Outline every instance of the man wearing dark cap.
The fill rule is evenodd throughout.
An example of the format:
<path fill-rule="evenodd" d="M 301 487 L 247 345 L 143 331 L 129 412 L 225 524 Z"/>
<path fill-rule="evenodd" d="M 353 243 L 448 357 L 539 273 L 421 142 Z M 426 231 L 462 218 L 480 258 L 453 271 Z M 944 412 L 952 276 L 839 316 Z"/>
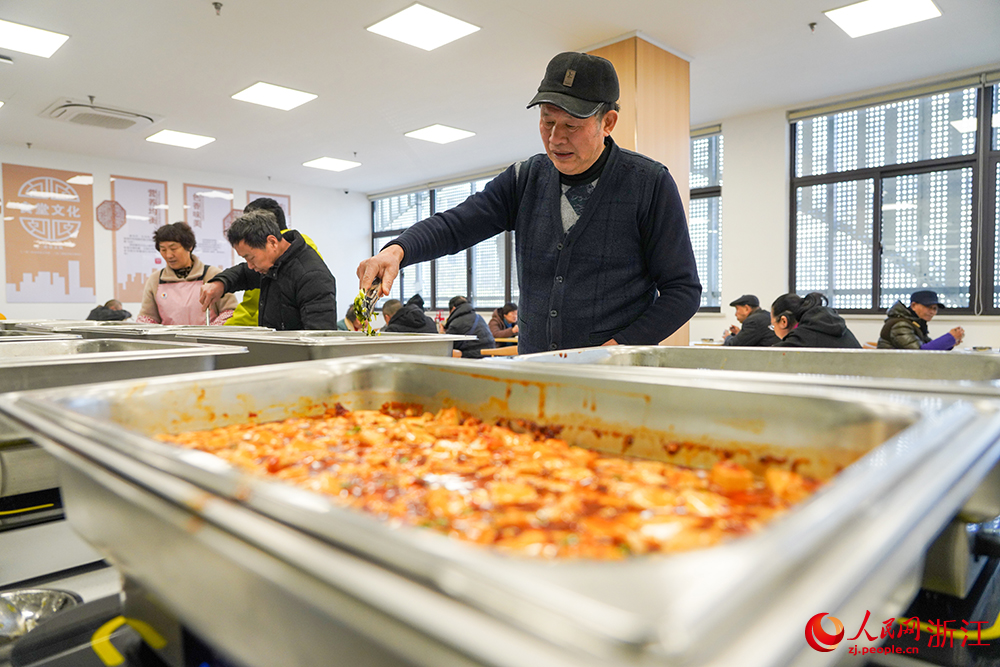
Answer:
<path fill-rule="evenodd" d="M 413 225 L 372 258 L 361 263 L 357 272 L 362 288 L 367 288 L 376 276 L 382 277 L 382 293 L 387 295 L 401 267 L 458 252 L 506 230 L 515 232 L 519 287 L 519 353 L 578 347 L 617 344 L 657 344 L 678 329 L 698 310 L 701 289 L 680 196 L 666 167 L 644 156 L 619 148 L 610 136 L 618 118 L 619 83 L 612 63 L 585 53 L 561 53 L 550 61 L 537 93 L 527 107 L 540 106 L 539 128 L 545 152 L 513 165 L 460 205 Z"/>
<path fill-rule="evenodd" d="M 900 349 L 949 350 L 964 340 L 964 329 L 957 326 L 947 333 L 932 340 L 929 334 L 927 325 L 944 305 L 939 300 L 936 292 L 929 290 L 918 290 L 911 295 L 909 308 L 898 300 L 888 311 L 877 345 L 878 349 Z"/>
<path fill-rule="evenodd" d="M 769 347 L 781 341 L 770 327 L 770 313 L 761 309 L 759 305 L 759 299 L 754 295 L 743 295 L 728 305 L 735 307 L 737 321 L 742 324 L 742 328 L 733 326 L 724 332 L 724 345 L 731 346 L 754 346 Z"/>

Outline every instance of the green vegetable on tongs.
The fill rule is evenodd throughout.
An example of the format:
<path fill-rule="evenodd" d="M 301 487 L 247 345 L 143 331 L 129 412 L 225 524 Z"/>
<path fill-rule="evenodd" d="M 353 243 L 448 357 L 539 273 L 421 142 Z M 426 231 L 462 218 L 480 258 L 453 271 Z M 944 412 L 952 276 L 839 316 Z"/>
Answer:
<path fill-rule="evenodd" d="M 371 322 L 374 312 L 375 305 L 380 295 L 381 280 L 377 277 L 372 283 L 368 291 L 360 290 L 353 303 L 353 308 L 361 331 L 370 336 L 378 335 L 378 331 L 372 328 Z"/>

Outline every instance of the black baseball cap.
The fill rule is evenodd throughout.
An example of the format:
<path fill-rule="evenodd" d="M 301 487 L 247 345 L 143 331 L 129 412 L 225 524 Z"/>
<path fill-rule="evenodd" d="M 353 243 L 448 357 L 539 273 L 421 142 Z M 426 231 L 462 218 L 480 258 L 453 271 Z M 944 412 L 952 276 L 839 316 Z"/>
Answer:
<path fill-rule="evenodd" d="M 747 294 L 740 297 L 728 304 L 732 307 L 747 305 L 755 308 L 760 306 L 758 296 Z"/>
<path fill-rule="evenodd" d="M 928 306 L 936 305 L 941 308 L 945 308 L 945 305 L 939 301 L 936 292 L 929 290 L 922 290 L 914 292 L 911 296 L 911 303 L 916 303 Z"/>
<path fill-rule="evenodd" d="M 537 93 L 532 99 L 527 108 L 546 103 L 554 105 L 579 118 L 587 118 L 593 116 L 599 109 L 602 104 L 617 102 L 620 93 L 618 77 L 612 63 L 601 57 L 579 52 L 565 52 L 557 55 L 549 62 Z"/>

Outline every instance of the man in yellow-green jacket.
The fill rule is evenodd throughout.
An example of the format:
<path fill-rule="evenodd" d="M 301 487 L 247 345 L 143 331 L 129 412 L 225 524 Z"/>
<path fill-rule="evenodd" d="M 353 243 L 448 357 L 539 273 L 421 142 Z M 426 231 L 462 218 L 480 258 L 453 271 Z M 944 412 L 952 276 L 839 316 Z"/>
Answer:
<path fill-rule="evenodd" d="M 242 301 L 235 310 L 233 316 L 224 323 L 229 326 L 258 326 L 258 312 L 260 289 L 245 290 Z M 276 218 L 282 232 L 287 231 L 287 225 L 284 212 L 278 203 L 272 198 L 262 197 L 250 202 L 244 209 L 245 213 L 254 210 L 265 210 L 271 212 Z M 318 249 L 312 239 L 303 233 L 298 232 L 306 244 L 318 252 Z"/>

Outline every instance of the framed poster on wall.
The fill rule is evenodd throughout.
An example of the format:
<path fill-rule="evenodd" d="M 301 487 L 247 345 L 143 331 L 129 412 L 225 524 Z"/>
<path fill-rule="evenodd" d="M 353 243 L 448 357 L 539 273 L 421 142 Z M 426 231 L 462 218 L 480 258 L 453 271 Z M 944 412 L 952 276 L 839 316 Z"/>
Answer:
<path fill-rule="evenodd" d="M 194 254 L 206 264 L 227 268 L 233 265 L 235 256 L 226 238 L 224 230 L 224 221 L 233 209 L 233 190 L 229 188 L 185 184 L 185 221 L 193 230 L 197 243 Z"/>
<path fill-rule="evenodd" d="M 111 199 L 122 206 L 126 213 L 124 225 L 112 231 L 114 248 L 115 298 L 124 302 L 138 302 L 142 300 L 144 283 L 152 272 L 164 266 L 163 261 L 155 247 L 152 237 L 156 229 L 168 223 L 167 212 L 167 183 L 163 181 L 142 179 L 112 175 L 111 180 Z"/>
<path fill-rule="evenodd" d="M 8 303 L 95 303 L 95 277 L 92 175 L 20 165 L 2 164 L 6 274 L 6 297 Z"/>
<path fill-rule="evenodd" d="M 247 191 L 247 204 L 259 198 L 264 197 L 274 199 L 280 206 L 284 213 L 287 227 L 290 229 L 292 228 L 290 213 L 290 196 L 278 194 L 250 191 Z"/>

